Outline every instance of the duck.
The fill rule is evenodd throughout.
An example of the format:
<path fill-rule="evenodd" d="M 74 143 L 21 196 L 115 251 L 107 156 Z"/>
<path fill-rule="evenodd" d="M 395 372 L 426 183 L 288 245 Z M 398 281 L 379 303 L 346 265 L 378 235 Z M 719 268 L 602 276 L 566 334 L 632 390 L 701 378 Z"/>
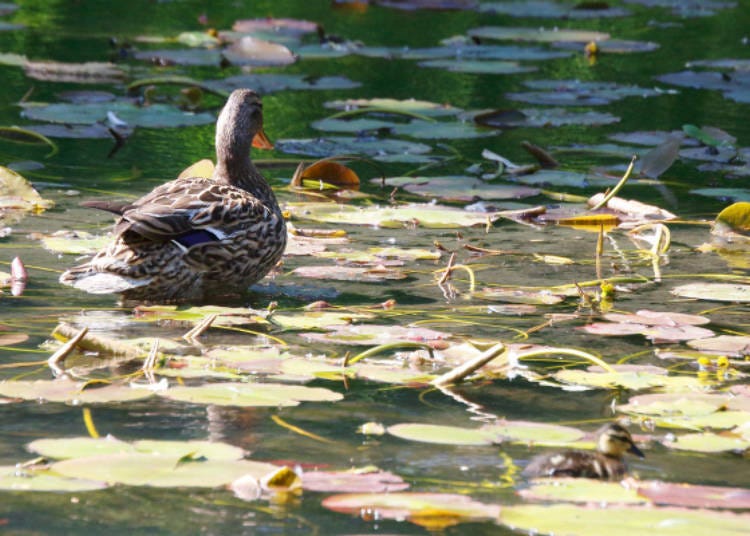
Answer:
<path fill-rule="evenodd" d="M 618 423 L 610 423 L 601 428 L 598 432 L 597 448 L 595 452 L 572 450 L 535 457 L 523 471 L 523 475 L 531 478 L 540 477 L 578 477 L 607 480 L 621 480 L 627 474 L 627 468 L 622 456 L 627 452 L 634 454 L 640 458 L 644 458 L 644 454 L 635 444 L 628 430 L 622 425 Z"/>
<path fill-rule="evenodd" d="M 261 97 L 252 89 L 237 89 L 232 92 L 217 119 L 215 140 L 216 164 L 211 177 L 182 177 L 163 184 L 132 203 L 93 201 L 83 204 L 117 214 L 112 241 L 85 263 L 65 271 L 60 277 L 60 283 L 95 294 L 120 294 L 123 300 L 172 303 L 191 301 L 210 301 L 220 296 L 243 294 L 248 287 L 262 278 L 278 263 L 286 247 L 287 233 L 284 217 L 271 187 L 250 159 L 250 147 L 273 148 L 264 131 Z"/>

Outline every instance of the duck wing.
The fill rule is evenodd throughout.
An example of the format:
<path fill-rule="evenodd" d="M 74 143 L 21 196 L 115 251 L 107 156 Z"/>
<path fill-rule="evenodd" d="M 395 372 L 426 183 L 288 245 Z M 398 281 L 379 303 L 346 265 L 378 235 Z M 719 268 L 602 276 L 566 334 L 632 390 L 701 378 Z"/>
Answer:
<path fill-rule="evenodd" d="M 132 240 L 145 240 L 154 242 L 175 241 L 187 248 L 202 243 L 222 240 L 236 228 L 267 218 L 271 211 L 256 198 L 244 190 L 207 179 L 193 178 L 173 181 L 162 185 L 124 209 L 121 218 L 115 226 L 115 233 L 123 237 L 126 242 Z"/>

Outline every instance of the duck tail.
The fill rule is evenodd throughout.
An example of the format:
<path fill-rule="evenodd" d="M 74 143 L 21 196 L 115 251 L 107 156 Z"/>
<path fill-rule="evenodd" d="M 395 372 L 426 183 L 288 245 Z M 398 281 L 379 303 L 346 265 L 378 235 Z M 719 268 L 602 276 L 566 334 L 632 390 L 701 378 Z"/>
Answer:
<path fill-rule="evenodd" d="M 108 294 L 121 293 L 139 287 L 144 286 L 150 283 L 150 279 L 138 279 L 124 276 L 109 272 L 105 272 L 95 271 L 90 264 L 85 264 L 70 269 L 63 273 L 59 279 L 60 283 L 94 294 Z"/>

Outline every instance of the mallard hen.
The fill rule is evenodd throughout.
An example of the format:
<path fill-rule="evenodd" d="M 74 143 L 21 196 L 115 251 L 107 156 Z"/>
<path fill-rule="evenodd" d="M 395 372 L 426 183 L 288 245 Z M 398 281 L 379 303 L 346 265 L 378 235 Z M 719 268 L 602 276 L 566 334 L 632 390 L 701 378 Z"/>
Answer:
<path fill-rule="evenodd" d="M 179 178 L 158 187 L 131 204 L 93 203 L 88 204 L 120 215 L 114 229 L 114 240 L 86 263 L 66 271 L 60 278 L 61 282 L 92 293 L 121 293 L 124 300 L 174 302 L 201 301 L 227 294 L 240 294 L 251 284 L 262 278 L 280 260 L 286 245 L 286 226 L 275 196 L 267 182 L 250 160 L 250 147 L 271 145 L 263 132 L 262 104 L 259 96 L 249 89 L 238 89 L 231 94 L 217 121 L 215 142 L 217 162 L 212 178 Z"/>
<path fill-rule="evenodd" d="M 538 457 L 533 459 L 523 472 L 526 477 L 577 477 L 594 478 L 608 480 L 620 480 L 625 476 L 627 469 L 622 457 L 627 451 L 641 458 L 645 457 L 642 452 L 635 444 L 630 434 L 626 428 L 617 423 L 610 423 L 598 431 L 597 452 L 573 450 Z"/>

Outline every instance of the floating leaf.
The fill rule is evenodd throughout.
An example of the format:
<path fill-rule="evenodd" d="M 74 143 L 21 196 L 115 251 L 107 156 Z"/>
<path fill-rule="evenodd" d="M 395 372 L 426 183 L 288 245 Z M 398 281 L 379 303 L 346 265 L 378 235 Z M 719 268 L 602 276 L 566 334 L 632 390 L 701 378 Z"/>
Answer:
<path fill-rule="evenodd" d="M 79 255 L 86 254 L 92 254 L 100 250 L 112 240 L 112 237 L 107 235 L 101 236 L 96 236 L 84 231 L 65 231 L 61 230 L 49 235 L 42 235 L 40 239 L 44 248 L 53 252 Z"/>
<path fill-rule="evenodd" d="M 136 59 L 153 63 L 157 65 L 167 65 L 202 66 L 217 66 L 221 63 L 222 57 L 222 52 L 217 49 L 168 49 L 146 50 L 136 51 L 134 55 Z"/>
<path fill-rule="evenodd" d="M 556 505 L 516 505 L 503 507 L 501 523 L 517 531 L 532 532 L 539 534 L 565 534 L 571 536 L 599 536 L 605 532 L 610 536 L 631 536 L 635 534 L 646 534 L 656 536 L 680 534 L 682 536 L 698 536 L 709 533 L 713 536 L 737 536 L 745 531 L 750 515 L 702 510 L 605 505 L 601 507 L 560 504 Z"/>
<path fill-rule="evenodd" d="M 619 122 L 619 118 L 607 112 L 589 111 L 574 111 L 564 108 L 525 108 L 518 110 L 505 110 L 474 112 L 467 112 L 465 116 L 472 116 L 476 122 L 487 126 L 501 128 L 528 127 L 549 127 L 571 125 L 604 125 Z"/>
<path fill-rule="evenodd" d="M 182 126 L 187 126 L 211 124 L 215 122 L 214 115 L 207 113 L 193 113 L 185 112 L 174 106 L 163 104 L 153 104 L 149 106 L 139 106 L 129 100 L 119 100 L 114 102 L 72 103 L 58 103 L 54 104 L 36 103 L 28 103 L 24 105 L 23 115 L 30 119 L 55 123 L 78 124 L 91 124 L 101 121 L 106 121 L 109 114 L 113 114 L 130 126 L 139 126 L 149 128 L 172 128 Z"/>
<path fill-rule="evenodd" d="M 648 499 L 655 504 L 681 506 L 693 508 L 741 509 L 745 510 L 750 509 L 750 490 L 741 488 L 710 486 L 654 481 L 640 483 L 637 490 L 639 495 Z"/>
<path fill-rule="evenodd" d="M 508 2 L 497 2 L 481 3 L 479 12 L 486 12 L 524 18 L 529 17 L 541 18 L 570 19 L 599 18 L 622 17 L 631 14 L 627 9 L 608 6 L 604 3 L 583 2 L 579 4 L 566 4 L 545 0 L 537 0 L 525 1 L 516 0 Z"/>
<path fill-rule="evenodd" d="M 120 402 L 125 402 L 145 399 L 153 395 L 151 391 L 140 389 L 134 389 L 126 385 L 116 384 L 91 387 L 84 389 L 84 382 L 75 382 L 65 379 L 56 380 L 18 381 L 8 381 L 0 382 L 0 394 L 9 397 L 30 400 L 53 402 L 63 402 L 73 404 L 86 404 Z"/>
<path fill-rule="evenodd" d="M 451 123 L 441 122 L 433 122 L 418 120 L 414 120 L 407 124 L 399 124 L 393 127 L 393 132 L 398 135 L 404 135 L 420 139 L 465 139 L 496 136 L 501 132 L 477 126 L 470 123 L 455 122 Z"/>
<path fill-rule="evenodd" d="M 496 519 L 501 511 L 499 506 L 480 503 L 467 496 L 455 494 L 396 492 L 398 493 L 383 493 L 343 494 L 330 496 L 322 501 L 322 507 L 338 512 L 364 516 L 370 519 L 388 519 L 407 520 L 425 527 L 436 530 L 464 521 L 487 519 Z"/>
<path fill-rule="evenodd" d="M 717 198 L 725 201 L 744 202 L 750 202 L 750 189 L 740 188 L 720 188 L 702 188 L 690 190 L 691 194 Z"/>
<path fill-rule="evenodd" d="M 649 88 L 644 88 L 633 85 L 622 85 L 617 83 L 573 80 L 530 80 L 525 82 L 525 85 L 537 91 L 508 93 L 506 95 L 509 99 L 536 104 L 563 106 L 593 106 L 604 105 L 628 97 L 649 97 L 660 96 L 662 92 Z"/>
<path fill-rule="evenodd" d="M 389 111 L 389 110 L 429 116 L 437 116 L 454 115 L 458 114 L 461 110 L 450 105 L 412 99 L 401 100 L 386 98 L 374 98 L 372 99 L 350 99 L 329 101 L 325 103 L 325 107 L 343 110 L 348 110 L 361 108 L 374 109 L 373 111 Z"/>
<path fill-rule="evenodd" d="M 305 339 L 316 341 L 354 345 L 376 345 L 387 344 L 399 341 L 420 342 L 440 341 L 448 338 L 451 334 L 426 328 L 395 325 L 384 325 L 360 324 L 358 325 L 335 326 L 327 333 L 305 333 L 301 334 Z"/>
<path fill-rule="evenodd" d="M 449 445 L 489 445 L 494 443 L 495 441 L 492 435 L 479 428 L 472 429 L 453 426 L 415 423 L 402 423 L 391 426 L 387 428 L 388 433 L 402 439 L 427 443 L 431 443 Z"/>
<path fill-rule="evenodd" d="M 536 71 L 537 67 L 520 65 L 518 62 L 498 60 L 437 59 L 435 60 L 422 61 L 418 65 L 423 67 L 438 68 L 454 72 L 478 74 L 516 74 Z"/>
<path fill-rule="evenodd" d="M 341 281 L 351 281 L 371 283 L 378 283 L 390 280 L 397 280 L 407 278 L 407 274 L 399 270 L 383 266 L 367 267 L 318 265 L 320 266 L 304 266 L 296 268 L 292 272 L 295 276 L 317 279 L 325 279 Z"/>
<path fill-rule="evenodd" d="M 671 292 L 675 295 L 686 298 L 700 299 L 704 300 L 728 302 L 750 302 L 750 285 L 746 285 L 726 283 L 692 283 L 673 288 Z"/>
<path fill-rule="evenodd" d="M 702 384 L 697 378 L 680 376 L 666 376 L 666 370 L 659 370 L 655 367 L 636 368 L 620 365 L 615 365 L 616 373 L 600 371 L 592 367 L 587 370 L 560 370 L 554 374 L 554 378 L 566 384 L 596 388 L 614 388 L 619 387 L 636 390 L 657 387 L 673 389 L 697 388 Z"/>
<path fill-rule="evenodd" d="M 259 73 L 257 74 L 243 74 L 205 82 L 204 86 L 216 91 L 230 92 L 236 89 L 251 87 L 260 94 L 266 94 L 287 89 L 296 90 L 316 90 L 349 89 L 360 87 L 359 83 L 342 76 L 331 76 L 313 77 L 301 75 L 274 73 Z"/>
<path fill-rule="evenodd" d="M 702 339 L 688 342 L 689 346 L 698 350 L 735 357 L 741 357 L 750 355 L 750 336 L 732 335 L 720 335 L 716 337 Z"/>
<path fill-rule="evenodd" d="M 0 209 L 24 212 L 40 212 L 53 206 L 51 201 L 43 199 L 23 176 L 8 168 L 0 166 Z"/>
<path fill-rule="evenodd" d="M 244 36 L 233 43 L 222 52 L 224 56 L 232 65 L 273 66 L 281 66 L 290 64 L 296 61 L 295 57 L 288 48 L 280 44 L 249 36 Z"/>
<path fill-rule="evenodd" d="M 543 446 L 544 445 L 555 446 L 580 440 L 585 435 L 583 431 L 572 427 L 527 421 L 500 421 L 498 422 L 484 425 L 480 430 L 491 437 L 495 438 L 495 442 L 510 441 Z"/>
<path fill-rule="evenodd" d="M 329 223 L 355 225 L 366 225 L 390 228 L 400 228 L 418 225 L 422 227 L 435 228 L 450 228 L 480 225 L 484 225 L 495 220 L 499 217 L 496 213 L 482 214 L 449 207 L 431 204 L 412 204 L 389 207 L 358 207 L 350 205 L 341 205 L 330 203 L 308 203 L 299 205 L 287 205 L 293 216 L 297 218 Z"/>
<path fill-rule="evenodd" d="M 119 84 L 125 77 L 125 72 L 119 67 L 111 63 L 97 62 L 69 63 L 50 61 L 33 61 L 27 60 L 22 64 L 26 75 L 31 78 L 44 81 L 104 84 Z"/>
<path fill-rule="evenodd" d="M 695 416 L 706 415 L 718 411 L 728 403 L 729 397 L 717 394 L 695 393 L 688 394 L 682 393 L 657 393 L 636 396 L 630 398 L 628 404 L 618 406 L 619 411 L 642 415 L 665 416 Z"/>
<path fill-rule="evenodd" d="M 479 199 L 495 200 L 510 199 L 519 199 L 539 195 L 540 189 L 517 185 L 488 183 L 479 179 L 466 176 L 437 176 L 431 177 L 417 176 L 415 177 L 393 177 L 385 179 L 386 185 L 399 186 L 407 191 L 421 196 L 453 201 L 470 202 Z"/>
<path fill-rule="evenodd" d="M 405 158 L 407 162 L 410 155 L 421 155 L 431 151 L 431 147 L 420 143 L 389 139 L 382 139 L 370 137 L 355 138 L 351 137 L 329 137 L 314 139 L 283 139 L 276 142 L 275 146 L 278 151 L 294 154 L 300 154 L 317 157 L 326 157 L 341 154 L 357 154 L 370 156 L 379 161 L 384 155 L 390 155 L 396 159 Z"/>
<path fill-rule="evenodd" d="M 52 470 L 56 473 L 73 478 L 89 478 L 93 476 L 107 482 L 136 486 L 171 487 L 197 487 L 212 488 L 229 484 L 240 475 L 250 474 L 258 478 L 278 469 L 271 464 L 246 460 L 206 459 L 194 457 L 187 459 L 179 456 L 148 453 L 122 453 L 69 459 L 52 464 Z"/>
<path fill-rule="evenodd" d="M 175 386 L 158 394 L 169 399 L 199 404 L 209 404 L 227 406 L 260 407 L 265 406 L 272 407 L 295 406 L 304 401 L 324 401 L 333 402 L 343 399 L 343 395 L 327 389 L 267 383 L 216 383 L 196 386 Z"/>
<path fill-rule="evenodd" d="M 409 484 L 403 481 L 401 477 L 392 473 L 376 470 L 362 472 L 354 470 L 348 471 L 308 471 L 303 474 L 302 481 L 303 489 L 309 491 L 347 493 L 382 493 L 402 491 L 409 488 Z"/>
<path fill-rule="evenodd" d="M 338 162 L 327 160 L 320 160 L 296 172 L 291 182 L 291 186 L 303 186 L 309 188 L 316 188 L 315 182 L 319 184 L 322 191 L 324 185 L 355 190 L 359 188 L 360 180 L 357 174 L 350 168 Z"/>
<path fill-rule="evenodd" d="M 648 502 L 646 498 L 639 495 L 638 490 L 624 485 L 618 482 L 607 482 L 586 478 L 557 478 L 551 479 L 539 479 L 532 481 L 528 488 L 520 490 L 519 495 L 526 500 L 554 502 L 578 502 L 613 505 L 622 504 L 640 504 Z"/>
<path fill-rule="evenodd" d="M 469 30 L 468 34 L 473 37 L 484 39 L 548 42 L 570 41 L 583 43 L 587 43 L 591 41 L 601 41 L 610 38 L 608 33 L 580 30 L 562 29 L 554 28 L 550 29 L 525 27 L 510 27 L 488 26 Z"/>
<path fill-rule="evenodd" d="M 28 491 L 33 492 L 60 492 L 75 493 L 103 489 L 107 487 L 107 483 L 93 478 L 91 480 L 87 479 L 70 478 L 58 475 L 45 469 L 24 468 L 14 465 L 10 466 L 0 466 L 0 490 L 16 492 Z"/>
<path fill-rule="evenodd" d="M 750 448 L 750 440 L 730 435 L 720 435 L 709 432 L 696 433 L 677 436 L 671 441 L 663 441 L 667 447 L 678 450 L 694 451 L 708 453 L 714 453 L 732 451 L 736 451 L 740 452 Z"/>

